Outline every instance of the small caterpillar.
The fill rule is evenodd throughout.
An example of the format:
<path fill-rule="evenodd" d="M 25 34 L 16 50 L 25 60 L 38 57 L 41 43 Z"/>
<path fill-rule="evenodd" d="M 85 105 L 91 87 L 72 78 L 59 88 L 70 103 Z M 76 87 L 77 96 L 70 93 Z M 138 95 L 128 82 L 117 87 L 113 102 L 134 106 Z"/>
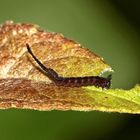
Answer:
<path fill-rule="evenodd" d="M 26 44 L 27 49 L 28 51 L 34 59 L 46 74 L 57 86 L 74 87 L 88 86 L 93 85 L 97 87 L 101 87 L 104 88 L 109 89 L 111 84 L 112 75 L 110 75 L 106 78 L 97 76 L 93 76 L 79 77 L 62 77 L 57 74 L 53 69 L 45 67 L 36 57 L 31 50 L 29 46 L 29 44 Z"/>

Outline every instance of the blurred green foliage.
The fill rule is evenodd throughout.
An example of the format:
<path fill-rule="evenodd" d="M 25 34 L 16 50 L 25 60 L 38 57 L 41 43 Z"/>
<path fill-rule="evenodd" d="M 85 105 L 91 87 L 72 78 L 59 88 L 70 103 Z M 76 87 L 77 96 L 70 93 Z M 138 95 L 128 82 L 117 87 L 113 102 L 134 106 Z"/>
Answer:
<path fill-rule="evenodd" d="M 16 22 L 28 22 L 40 25 L 41 27 L 50 31 L 61 32 L 66 36 L 75 40 L 81 43 L 103 57 L 112 66 L 115 71 L 113 78 L 113 87 L 125 88 L 126 89 L 133 87 L 137 83 L 139 82 L 140 63 L 139 65 L 140 57 L 140 48 L 139 46 L 140 42 L 139 35 L 136 29 L 125 19 L 125 15 L 118 12 L 116 7 L 108 1 L 88 0 L 79 1 L 81 0 L 8 0 L 0 0 L 0 24 L 7 20 L 13 20 Z M 26 110 L 9 110 L 0 110 L 0 139 L 5 140 L 26 140 L 75 140 L 93 140 L 108 139 L 120 134 L 119 131 L 126 125 L 130 118 L 129 115 L 124 114 L 122 115 L 113 113 L 113 114 L 94 112 L 78 112 L 68 111 L 64 112 L 58 111 L 43 112 Z M 125 138 L 129 139 L 131 132 Z M 129 10 L 133 10 L 133 8 Z"/>

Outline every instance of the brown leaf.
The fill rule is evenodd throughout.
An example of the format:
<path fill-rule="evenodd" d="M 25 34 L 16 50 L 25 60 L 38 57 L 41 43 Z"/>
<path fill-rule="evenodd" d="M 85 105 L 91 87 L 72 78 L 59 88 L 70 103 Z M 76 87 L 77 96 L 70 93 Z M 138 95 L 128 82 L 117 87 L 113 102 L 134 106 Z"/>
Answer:
<path fill-rule="evenodd" d="M 110 66 L 105 63 L 102 58 L 98 56 L 94 53 L 87 49 L 83 48 L 80 44 L 76 42 L 66 38 L 61 34 L 44 31 L 40 29 L 37 25 L 14 23 L 9 21 L 4 24 L 0 26 L 0 90 L 0 108 L 22 108 L 42 110 L 50 110 L 55 109 L 66 110 L 70 109 L 79 110 L 93 110 L 95 105 L 91 105 L 90 102 L 93 102 L 93 98 L 88 95 L 84 88 L 76 88 L 58 86 L 54 85 L 52 81 L 45 75 L 39 67 L 29 55 L 25 44 L 28 43 L 31 47 L 35 55 L 42 61 L 44 65 L 53 69 L 60 75 L 65 77 L 66 76 L 72 77 L 81 76 L 91 76 L 98 75 L 105 71 L 111 71 Z"/>

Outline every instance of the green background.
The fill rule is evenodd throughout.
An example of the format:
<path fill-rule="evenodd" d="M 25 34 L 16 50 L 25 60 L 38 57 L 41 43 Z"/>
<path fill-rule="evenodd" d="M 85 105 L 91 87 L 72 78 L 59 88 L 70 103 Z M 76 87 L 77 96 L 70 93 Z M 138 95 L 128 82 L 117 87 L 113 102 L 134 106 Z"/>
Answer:
<path fill-rule="evenodd" d="M 113 77 L 112 86 L 126 89 L 132 88 L 136 83 L 140 83 L 140 73 L 139 75 L 140 67 L 140 46 L 139 9 L 139 3 L 135 0 L 131 2 L 127 1 L 121 1 L 115 2 L 107 0 L 31 0 L 0 0 L 0 24 L 8 20 L 13 20 L 16 22 L 28 22 L 38 24 L 43 28 L 48 30 L 62 33 L 67 37 L 75 40 L 79 42 L 84 46 L 91 49 L 95 52 L 103 57 L 112 67 L 115 71 Z M 57 111 L 43 112 L 27 110 L 19 110 L 12 109 L 8 110 L 0 110 L 0 140 L 66 140 L 94 140 L 115 139 L 134 139 L 140 136 L 139 132 L 140 130 L 140 121 L 139 116 L 133 115 L 113 113 L 104 113 L 95 111 L 91 112 L 87 112 L 65 111 L 67 112 Z"/>

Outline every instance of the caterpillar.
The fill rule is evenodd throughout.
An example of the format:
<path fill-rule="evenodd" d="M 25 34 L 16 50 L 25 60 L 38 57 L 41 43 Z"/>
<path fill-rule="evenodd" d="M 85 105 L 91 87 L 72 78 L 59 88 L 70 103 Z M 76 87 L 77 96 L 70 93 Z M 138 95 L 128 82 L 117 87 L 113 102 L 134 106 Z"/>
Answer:
<path fill-rule="evenodd" d="M 93 86 L 109 89 L 111 84 L 112 75 L 110 75 L 106 78 L 98 76 L 93 76 L 77 77 L 63 77 L 58 75 L 58 73 L 53 70 L 54 69 L 48 68 L 42 64 L 40 60 L 35 56 L 30 48 L 29 44 L 26 44 L 27 49 L 30 54 L 38 64 L 41 68 L 52 81 L 58 86 L 73 87 L 90 86 L 95 85 Z"/>

